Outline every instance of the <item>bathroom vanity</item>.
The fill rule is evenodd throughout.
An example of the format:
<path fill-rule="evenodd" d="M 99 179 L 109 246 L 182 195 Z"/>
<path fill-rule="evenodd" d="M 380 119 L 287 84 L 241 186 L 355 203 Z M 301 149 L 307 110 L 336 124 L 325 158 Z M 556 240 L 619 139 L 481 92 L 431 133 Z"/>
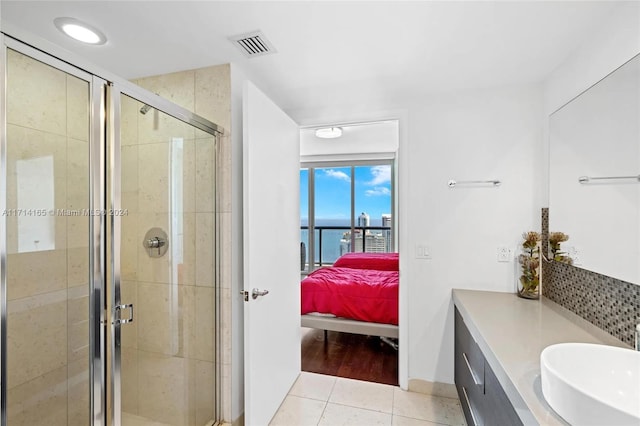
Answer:
<path fill-rule="evenodd" d="M 563 342 L 580 342 L 602 344 L 620 347 L 628 347 L 622 342 L 557 304 L 543 297 L 538 301 L 519 298 L 516 294 L 454 289 L 452 295 L 455 308 L 455 382 L 468 425 L 564 425 L 568 424 L 546 403 L 542 394 L 540 378 L 540 354 L 546 346 Z"/>

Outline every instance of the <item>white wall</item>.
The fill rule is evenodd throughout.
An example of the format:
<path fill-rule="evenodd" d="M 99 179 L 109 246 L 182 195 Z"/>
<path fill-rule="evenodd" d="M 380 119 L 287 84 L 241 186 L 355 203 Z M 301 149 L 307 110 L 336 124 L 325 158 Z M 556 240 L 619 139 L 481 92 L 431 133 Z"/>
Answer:
<path fill-rule="evenodd" d="M 591 36 L 550 75 L 544 82 L 544 112 L 543 121 L 544 125 L 543 166 L 545 180 L 542 187 L 544 191 L 541 196 L 544 205 L 548 205 L 548 155 L 549 151 L 548 138 L 548 116 L 562 106 L 636 55 L 640 53 L 640 2 L 626 2 L 612 10 L 610 15 L 604 18 L 598 31 L 593 32 Z"/>
<path fill-rule="evenodd" d="M 539 209 L 532 195 L 540 179 L 539 166 L 540 162 L 541 124 L 539 120 L 542 103 L 540 86 L 472 91 L 435 96 L 410 109 L 408 159 L 409 177 L 407 193 L 409 198 L 401 202 L 400 208 L 408 212 L 406 252 L 408 270 L 403 273 L 403 284 L 409 286 L 409 377 L 453 384 L 453 310 L 451 302 L 451 288 L 459 288 L 511 292 L 515 289 L 514 263 L 497 263 L 497 246 L 505 244 L 514 249 L 524 231 L 539 229 Z M 446 183 L 449 179 L 463 180 L 500 179 L 503 183 L 499 188 L 486 187 L 449 189 Z M 430 249 L 432 260 L 417 260 L 412 257 L 415 244 L 426 244 Z"/>
<path fill-rule="evenodd" d="M 408 336 L 400 336 L 408 345 L 408 371 L 400 371 L 400 375 L 431 381 L 453 383 L 453 324 L 451 288 L 464 288 L 510 292 L 514 290 L 514 263 L 497 263 L 496 247 L 503 244 L 515 248 L 523 231 L 540 228 L 540 208 L 547 203 L 547 161 L 548 147 L 543 136 L 548 114 L 640 51 L 640 35 L 638 28 L 640 3 L 628 3 L 616 8 L 597 33 L 545 82 L 544 89 L 539 85 L 447 93 L 404 104 L 372 103 L 311 110 L 287 110 L 288 114 L 302 125 L 370 121 L 388 118 L 400 118 L 399 179 L 399 202 L 401 269 L 401 287 L 408 291 L 401 303 L 401 320 L 408 324 Z M 234 296 L 241 287 L 241 274 L 234 278 L 233 350 L 233 420 L 242 413 L 242 305 Z M 232 104 L 234 149 L 234 212 L 241 204 L 237 190 L 242 187 L 240 167 L 241 125 L 236 109 L 238 102 L 235 96 Z M 449 189 L 445 183 L 450 179 L 499 179 L 504 182 L 499 189 Z M 432 260 L 417 260 L 412 257 L 417 243 L 430 245 Z M 241 254 L 242 231 L 234 225 L 234 258 Z M 238 83 L 238 77 L 234 75 L 232 66 L 232 85 Z"/>
<path fill-rule="evenodd" d="M 491 89 L 440 94 L 385 111 L 384 105 L 368 105 L 373 117 L 400 117 L 399 180 L 398 185 L 399 197 L 401 272 L 401 299 L 401 322 L 408 324 L 407 335 L 403 337 L 408 353 L 408 371 L 399 373 L 412 378 L 453 384 L 453 320 L 451 298 L 451 288 L 467 288 L 510 292 L 514 290 L 514 263 L 498 263 L 496 253 L 498 245 L 506 244 L 514 249 L 523 231 L 539 228 L 539 208 L 532 195 L 540 178 L 541 113 L 542 109 L 541 86 L 535 85 L 526 87 Z M 330 116 L 317 111 L 288 111 L 301 124 L 347 120 L 368 119 L 361 105 L 332 111 Z M 448 189 L 447 180 L 501 179 L 502 187 Z M 428 244 L 432 255 L 432 260 L 414 260 L 415 244 Z"/>

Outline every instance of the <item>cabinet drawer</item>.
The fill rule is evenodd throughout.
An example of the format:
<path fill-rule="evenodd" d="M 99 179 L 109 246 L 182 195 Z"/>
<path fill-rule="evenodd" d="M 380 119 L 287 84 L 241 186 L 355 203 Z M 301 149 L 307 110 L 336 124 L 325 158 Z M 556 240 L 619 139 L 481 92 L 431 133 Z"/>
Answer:
<path fill-rule="evenodd" d="M 490 418 L 486 418 L 487 424 L 510 426 L 519 426 L 523 425 L 514 408 L 489 365 L 485 363 L 485 396 L 484 401 L 487 412 Z"/>
<path fill-rule="evenodd" d="M 484 393 L 484 357 L 479 347 L 471 335 L 456 307 L 455 312 L 455 351 L 456 357 L 455 362 L 456 371 L 459 371 L 461 380 L 467 372 L 474 385 L 481 387 Z M 458 378 L 458 374 L 456 374 L 456 379 Z"/>
<path fill-rule="evenodd" d="M 470 386 L 472 387 L 463 386 L 462 384 L 456 383 L 456 387 L 464 415 L 468 426 L 482 426 L 492 424 L 484 418 L 487 409 L 485 406 L 485 402 L 481 391 L 478 387 Z"/>

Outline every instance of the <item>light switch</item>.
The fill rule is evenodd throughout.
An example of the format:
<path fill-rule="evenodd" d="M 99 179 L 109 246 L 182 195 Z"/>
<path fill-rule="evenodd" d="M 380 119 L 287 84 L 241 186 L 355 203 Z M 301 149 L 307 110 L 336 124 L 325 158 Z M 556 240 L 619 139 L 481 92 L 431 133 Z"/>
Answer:
<path fill-rule="evenodd" d="M 431 259 L 430 249 L 427 245 L 419 244 L 417 246 L 416 244 L 415 258 L 418 259 Z"/>

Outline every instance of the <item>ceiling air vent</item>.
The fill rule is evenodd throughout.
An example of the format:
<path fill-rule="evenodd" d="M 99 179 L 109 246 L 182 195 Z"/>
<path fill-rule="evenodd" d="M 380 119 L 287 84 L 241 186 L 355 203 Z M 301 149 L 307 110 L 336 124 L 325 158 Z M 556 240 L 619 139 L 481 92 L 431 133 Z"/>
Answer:
<path fill-rule="evenodd" d="M 275 53 L 276 51 L 272 44 L 268 41 L 261 31 L 255 31 L 253 32 L 244 34 L 228 38 L 243 52 L 243 54 L 247 57 L 251 58 L 265 55 Z"/>

